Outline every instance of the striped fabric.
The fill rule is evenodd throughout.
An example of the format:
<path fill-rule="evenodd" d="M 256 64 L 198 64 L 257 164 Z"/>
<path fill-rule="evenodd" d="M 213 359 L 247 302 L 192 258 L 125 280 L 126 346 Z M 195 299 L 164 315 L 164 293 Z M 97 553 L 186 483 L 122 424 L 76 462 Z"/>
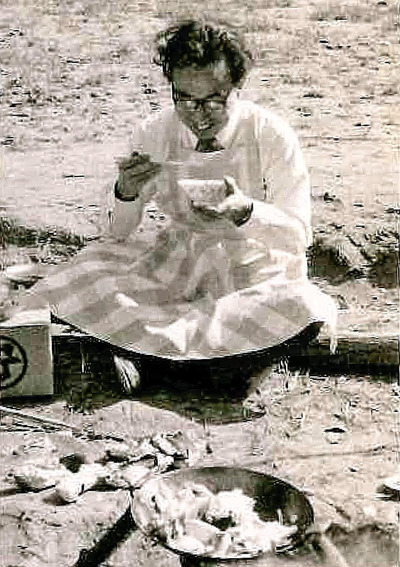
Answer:
<path fill-rule="evenodd" d="M 256 202 L 252 218 L 243 227 L 210 230 L 207 234 L 179 227 L 161 232 L 153 249 L 146 249 L 133 240 L 118 243 L 110 239 L 90 245 L 65 267 L 58 267 L 25 298 L 25 307 L 36 308 L 48 303 L 57 316 L 90 334 L 132 351 L 177 359 L 208 358 L 254 351 L 278 344 L 295 335 L 311 322 L 326 321 L 334 325 L 336 311 L 332 300 L 304 277 L 304 254 L 297 254 L 295 245 L 282 251 L 277 247 L 271 248 L 271 242 L 300 242 L 295 227 L 264 226 L 266 204 Z M 281 231 L 286 237 L 278 238 Z"/>

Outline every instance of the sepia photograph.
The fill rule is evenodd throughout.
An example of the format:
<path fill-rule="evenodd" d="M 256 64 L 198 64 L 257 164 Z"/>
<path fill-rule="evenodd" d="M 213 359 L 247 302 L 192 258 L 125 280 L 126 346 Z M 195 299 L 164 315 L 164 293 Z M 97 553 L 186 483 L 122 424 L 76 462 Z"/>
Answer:
<path fill-rule="evenodd" d="M 399 76 L 400 5 L 394 0 L 206 0 L 203 4 L 192 0 L 0 0 L 0 563 L 2 567 L 134 567 L 396 567 L 399 563 L 400 433 L 399 327 L 400 103 Z"/>

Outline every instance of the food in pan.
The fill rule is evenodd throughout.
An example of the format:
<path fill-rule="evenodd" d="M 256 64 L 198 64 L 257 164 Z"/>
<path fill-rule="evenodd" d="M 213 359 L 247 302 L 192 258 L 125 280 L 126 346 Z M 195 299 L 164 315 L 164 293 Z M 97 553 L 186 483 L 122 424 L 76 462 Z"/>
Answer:
<path fill-rule="evenodd" d="M 240 488 L 215 494 L 199 483 L 189 483 L 181 489 L 173 490 L 169 484 L 158 479 L 154 479 L 145 484 L 134 499 L 134 515 L 139 524 L 147 533 L 160 539 L 170 548 L 179 552 L 223 559 L 253 557 L 262 553 L 274 552 L 278 549 L 290 544 L 290 538 L 297 530 L 297 526 L 287 526 L 278 521 L 262 521 L 254 510 L 255 500 L 244 494 Z"/>

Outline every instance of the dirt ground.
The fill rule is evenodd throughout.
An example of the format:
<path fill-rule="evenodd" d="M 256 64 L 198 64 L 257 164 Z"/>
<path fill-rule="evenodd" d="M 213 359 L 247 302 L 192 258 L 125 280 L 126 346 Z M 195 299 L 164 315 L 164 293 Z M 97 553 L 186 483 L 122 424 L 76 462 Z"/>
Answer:
<path fill-rule="evenodd" d="M 52 468 L 60 467 L 59 460 L 69 454 L 83 455 L 86 463 L 100 462 L 107 451 L 119 449 L 121 443 L 107 439 L 98 439 L 99 433 L 121 437 L 132 448 L 135 440 L 167 431 L 182 431 L 184 447 L 188 450 L 188 465 L 195 467 L 214 466 L 243 467 L 280 477 L 303 490 L 313 505 L 317 526 L 327 532 L 351 567 L 395 567 L 398 559 L 398 501 L 382 499 L 379 495 L 384 479 L 396 471 L 398 448 L 398 390 L 383 381 L 372 381 L 369 376 L 311 377 L 274 373 L 263 385 L 265 414 L 239 420 L 238 400 L 233 400 L 231 409 L 221 407 L 221 401 L 205 399 L 200 391 L 189 400 L 174 390 L 168 397 L 170 410 L 163 409 L 167 404 L 155 396 L 154 401 L 143 392 L 138 400 L 119 400 L 116 395 L 93 412 L 78 413 L 62 400 L 49 403 L 26 402 L 24 409 L 42 417 L 55 418 L 96 434 L 95 439 L 25 424 L 19 420 L 3 417 L 0 432 L 1 459 L 0 464 L 0 544 L 4 567 L 79 566 L 127 567 L 133 565 L 148 565 L 153 562 L 170 567 L 178 566 L 179 558 L 136 531 L 123 538 L 114 533 L 109 551 L 105 556 L 97 555 L 91 563 L 77 563 L 82 549 L 93 549 L 125 511 L 130 502 L 127 490 L 89 491 L 67 506 L 55 498 L 54 487 L 36 493 L 17 490 L 11 474 L 28 462 Z M 305 555 L 268 560 L 272 567 L 296 565 L 302 567 L 321 564 L 336 567 L 343 565 L 328 561 L 311 551 Z M 208 405 L 207 420 L 201 417 L 203 404 Z"/>
<path fill-rule="evenodd" d="M 372 340 L 398 333 L 399 105 L 398 8 L 393 0 L 350 1 L 328 0 L 256 0 L 250 3 L 233 0 L 181 3 L 177 0 L 116 1 L 56 0 L 0 0 L 0 268 L 33 259 L 43 263 L 63 262 L 89 237 L 95 237 L 104 219 L 105 194 L 116 172 L 115 160 L 126 150 L 134 123 L 170 103 L 169 89 L 152 60 L 153 35 L 178 16 L 192 15 L 226 20 L 243 31 L 256 61 L 241 95 L 268 106 L 289 120 L 298 133 L 310 171 L 313 194 L 314 247 L 310 250 L 310 273 L 318 284 L 337 299 L 340 311 L 339 333 L 369 333 Z M 99 429 L 122 430 L 127 439 L 167 429 L 183 429 L 194 449 L 191 465 L 224 464 L 246 466 L 283 477 L 309 492 L 319 523 L 326 525 L 351 566 L 394 567 L 397 563 L 397 503 L 374 498 L 378 485 L 396 470 L 398 442 L 398 392 L 389 378 L 361 375 L 296 377 L 290 373 L 289 388 L 282 387 L 282 374 L 262 383 L 266 414 L 259 419 L 239 420 L 242 400 L 208 399 L 204 390 L 193 400 L 173 391 L 141 393 L 138 401 L 121 401 L 117 394 L 89 415 L 66 411 L 64 401 L 28 404 L 28 409 L 79 424 L 86 420 Z M 79 548 L 90 547 L 126 508 L 126 492 L 88 493 L 74 506 L 55 506 L 48 493 L 11 493 L 6 473 L 32 451 L 39 463 L 49 451 L 53 461 L 68 452 L 84 449 L 94 461 L 100 449 L 57 434 L 31 430 L 17 431 L 15 423 L 8 422 L 1 427 L 0 546 L 3 567 L 75 564 Z M 124 567 L 133 564 L 177 564 L 177 558 L 134 533 L 102 566 Z M 146 226 L 153 230 L 158 221 L 150 209 Z M 127 424 L 126 411 L 139 414 Z M 6 292 L 0 284 L 1 301 Z"/>

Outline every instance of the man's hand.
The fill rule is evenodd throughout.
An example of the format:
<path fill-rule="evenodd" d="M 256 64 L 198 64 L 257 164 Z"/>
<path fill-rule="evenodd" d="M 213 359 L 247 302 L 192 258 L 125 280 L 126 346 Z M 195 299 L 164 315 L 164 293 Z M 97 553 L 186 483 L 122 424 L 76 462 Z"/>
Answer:
<path fill-rule="evenodd" d="M 251 216 L 253 208 L 252 200 L 245 196 L 238 186 L 234 178 L 225 175 L 224 179 L 226 187 L 226 197 L 217 206 L 207 205 L 203 203 L 195 202 L 191 204 L 193 210 L 202 214 L 202 216 L 209 220 L 220 219 L 224 218 L 229 220 L 237 226 L 244 224 Z"/>
<path fill-rule="evenodd" d="M 139 195 L 143 186 L 155 176 L 162 169 L 159 163 L 153 162 L 148 154 L 140 154 L 134 151 L 129 158 L 123 158 L 119 163 L 119 175 L 116 188 L 116 195 L 118 199 L 130 201 L 135 200 Z"/>

